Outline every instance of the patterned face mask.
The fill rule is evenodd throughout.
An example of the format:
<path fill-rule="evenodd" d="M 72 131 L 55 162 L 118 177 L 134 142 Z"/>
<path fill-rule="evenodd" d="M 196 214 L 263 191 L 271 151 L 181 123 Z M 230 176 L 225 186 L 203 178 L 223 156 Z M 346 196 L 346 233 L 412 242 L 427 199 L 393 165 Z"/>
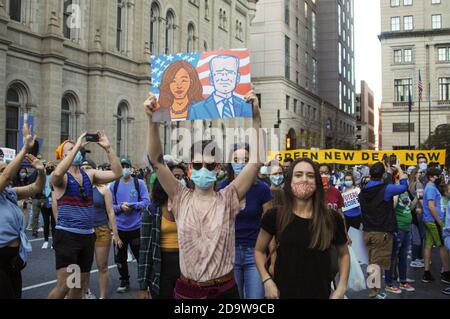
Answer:
<path fill-rule="evenodd" d="M 316 185 L 308 182 L 301 182 L 297 183 L 292 183 L 291 185 L 292 191 L 295 197 L 302 200 L 306 200 L 312 197 L 314 193 L 316 190 Z"/>

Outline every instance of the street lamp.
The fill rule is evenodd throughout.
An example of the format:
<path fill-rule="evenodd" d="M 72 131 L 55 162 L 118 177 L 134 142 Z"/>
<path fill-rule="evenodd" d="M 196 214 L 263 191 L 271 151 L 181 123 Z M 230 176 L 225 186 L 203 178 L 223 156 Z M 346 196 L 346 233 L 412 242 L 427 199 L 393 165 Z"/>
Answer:
<path fill-rule="evenodd" d="M 281 145 L 281 132 L 280 127 L 282 119 L 283 120 L 299 120 L 298 118 L 294 117 L 281 118 L 281 111 L 279 110 L 277 110 L 277 124 L 274 125 L 274 128 L 280 130 L 278 131 L 279 139 L 279 145 Z M 288 148 L 288 146 L 286 146 L 287 149 L 290 148 L 290 144 Z M 290 143 L 290 139 L 286 141 Z"/>

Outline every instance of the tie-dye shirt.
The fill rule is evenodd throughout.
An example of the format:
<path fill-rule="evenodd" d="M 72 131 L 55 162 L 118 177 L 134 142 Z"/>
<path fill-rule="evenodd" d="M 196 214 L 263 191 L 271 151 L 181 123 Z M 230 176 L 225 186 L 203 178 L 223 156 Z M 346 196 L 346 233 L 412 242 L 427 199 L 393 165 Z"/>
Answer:
<path fill-rule="evenodd" d="M 180 268 L 181 272 L 185 277 L 198 282 L 204 282 L 213 279 L 219 278 L 228 274 L 233 271 L 235 256 L 235 219 L 240 210 L 240 204 L 236 188 L 232 184 L 217 193 L 215 199 L 211 200 L 209 208 L 205 211 L 200 211 L 197 209 L 198 203 L 195 199 L 194 191 L 191 190 L 178 183 L 176 195 L 173 199 L 173 212 L 176 219 L 178 230 L 179 249 L 180 257 Z"/>

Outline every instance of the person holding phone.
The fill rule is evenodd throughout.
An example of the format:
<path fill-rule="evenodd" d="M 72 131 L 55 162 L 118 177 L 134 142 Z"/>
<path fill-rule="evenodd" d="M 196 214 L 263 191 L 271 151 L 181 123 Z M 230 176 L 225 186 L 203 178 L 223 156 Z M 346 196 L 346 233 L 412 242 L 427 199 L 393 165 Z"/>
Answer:
<path fill-rule="evenodd" d="M 149 193 L 146 185 L 144 181 L 132 176 L 131 172 L 132 162 L 127 158 L 121 158 L 120 162 L 122 167 L 123 177 L 110 185 L 110 190 L 113 197 L 113 208 L 116 215 L 116 219 L 119 236 L 123 244 L 121 247 L 116 247 L 115 256 L 115 260 L 120 276 L 120 285 L 117 289 L 117 293 L 124 293 L 128 291 L 130 287 L 129 274 L 127 260 L 129 246 L 135 258 L 139 261 L 140 237 L 140 231 L 142 219 L 142 211 L 147 208 L 150 203 Z"/>
<path fill-rule="evenodd" d="M 54 212 L 56 216 L 57 224 L 53 244 L 55 250 L 57 277 L 57 285 L 49 294 L 48 299 L 63 299 L 70 291 L 69 298 L 76 299 L 82 299 L 82 292 L 87 290 L 89 279 L 89 274 L 93 262 L 95 246 L 95 232 L 94 227 L 95 217 L 93 184 L 107 184 L 122 177 L 122 170 L 119 161 L 106 135 L 102 132 L 98 132 L 99 136 L 98 145 L 107 153 L 112 170 L 108 171 L 91 170 L 85 171 L 81 169 L 83 158 L 80 150 L 90 142 L 85 142 L 86 133 L 82 134 L 76 142 L 70 141 L 63 142 L 56 150 L 56 158 L 61 161 L 52 174 L 51 180 L 54 190 L 52 195 Z M 73 273 L 67 268 L 77 264 L 81 271 L 81 287 L 72 289 L 67 284 L 69 276 Z"/>

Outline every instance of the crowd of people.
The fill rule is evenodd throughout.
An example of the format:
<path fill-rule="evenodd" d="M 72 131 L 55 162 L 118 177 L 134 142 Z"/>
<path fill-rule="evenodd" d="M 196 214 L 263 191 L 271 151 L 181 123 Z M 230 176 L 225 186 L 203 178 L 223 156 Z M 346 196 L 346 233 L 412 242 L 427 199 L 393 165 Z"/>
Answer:
<path fill-rule="evenodd" d="M 21 298 L 22 287 L 21 272 L 26 266 L 31 247 L 25 232 L 31 219 L 31 236 L 38 236 L 39 213 L 44 221 L 44 249 L 53 248 L 55 255 L 56 285 L 48 295 L 50 299 L 80 299 L 89 297 L 90 272 L 95 258 L 99 274 L 99 299 L 108 298 L 109 273 L 108 260 L 112 246 L 120 280 L 116 285 L 118 294 L 130 291 L 129 254 L 137 261 L 138 299 L 264 299 L 290 299 L 294 298 L 321 299 L 342 299 L 346 294 L 351 264 L 349 250 L 352 243 L 349 233 L 351 228 L 363 232 L 370 264 L 378 266 L 386 286 L 369 288 L 369 298 L 385 299 L 389 293 L 415 292 L 414 281 L 407 277 L 408 268 L 423 268 L 423 283 L 435 281 L 430 267 L 433 248 L 439 250 L 441 265 L 440 281 L 450 286 L 450 194 L 449 173 L 425 157 L 418 157 L 417 166 L 405 167 L 398 162 L 386 161 L 376 163 L 370 167 L 357 165 L 351 168 L 341 169 L 306 159 L 275 161 L 263 164 L 252 156 L 259 154 L 258 147 L 251 148 L 249 144 L 235 144 L 227 155 L 229 164 L 221 164 L 222 151 L 214 141 L 200 141 L 192 145 L 190 162 L 186 163 L 163 154 L 159 133 L 159 124 L 151 121 L 156 105 L 156 97 L 150 94 L 144 105 L 148 120 L 148 168 L 136 169 L 128 158 L 118 158 L 105 134 L 99 131 L 97 143 L 108 157 L 109 163 L 98 165 L 87 157 L 85 133 L 75 141 L 65 141 L 56 150 L 56 162 L 43 162 L 30 154 L 35 140 L 26 124 L 23 129 L 24 145 L 13 161 L 0 163 L 0 298 Z M 251 91 L 245 99 L 253 105 L 253 129 L 261 128 L 258 99 Z M 72 265 L 77 265 L 81 272 L 80 286 L 68 287 L 67 282 Z M 260 145 L 257 134 L 250 145 Z M 30 164 L 31 174 L 23 164 L 26 159 Z M 441 291 L 450 296 L 450 288 Z"/>

